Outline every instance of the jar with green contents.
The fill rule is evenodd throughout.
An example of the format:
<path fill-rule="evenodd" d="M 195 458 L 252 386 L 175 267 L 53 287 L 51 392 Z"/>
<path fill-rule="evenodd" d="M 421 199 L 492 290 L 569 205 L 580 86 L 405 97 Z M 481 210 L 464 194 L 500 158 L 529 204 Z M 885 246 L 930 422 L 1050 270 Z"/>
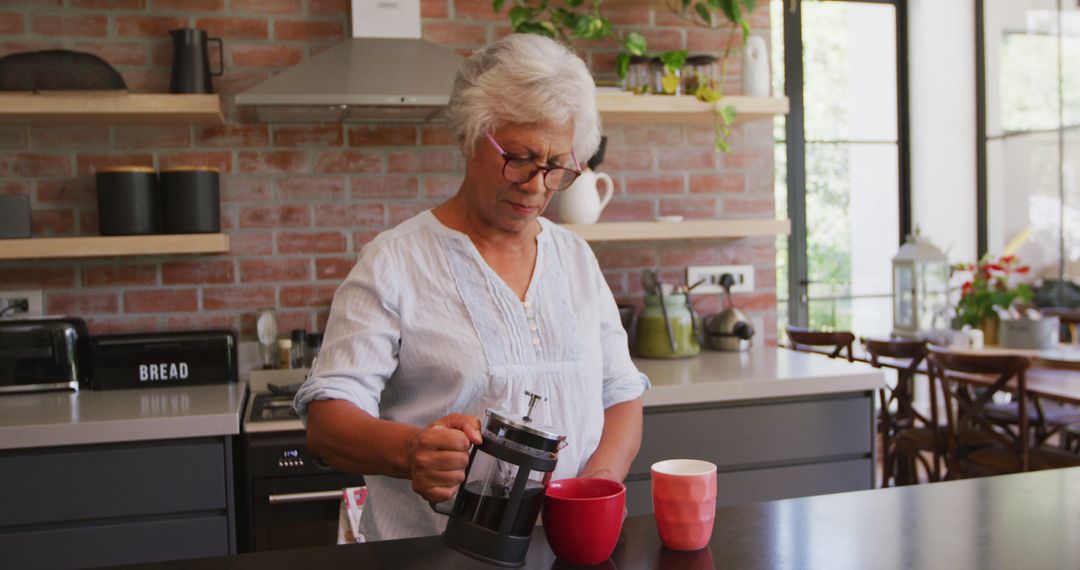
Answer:
<path fill-rule="evenodd" d="M 636 356 L 647 358 L 679 358 L 697 355 L 700 351 L 700 346 L 695 328 L 696 322 L 688 305 L 686 294 L 669 294 L 664 297 L 667 318 L 671 325 L 671 330 L 675 343 L 675 352 L 671 350 L 663 315 L 658 297 L 653 295 L 646 295 L 644 308 L 638 317 L 634 345 L 634 352 Z"/>

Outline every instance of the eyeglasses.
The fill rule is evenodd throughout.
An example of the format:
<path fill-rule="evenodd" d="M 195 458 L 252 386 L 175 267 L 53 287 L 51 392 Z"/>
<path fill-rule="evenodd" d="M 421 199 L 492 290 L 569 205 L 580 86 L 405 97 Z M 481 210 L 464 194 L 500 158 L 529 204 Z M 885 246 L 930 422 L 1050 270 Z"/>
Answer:
<path fill-rule="evenodd" d="M 581 173 L 581 167 L 572 149 L 571 154 L 576 170 L 559 166 L 540 166 L 530 159 L 517 157 L 506 152 L 501 147 L 494 139 L 490 133 L 484 134 L 505 161 L 502 170 L 502 174 L 506 180 L 519 184 L 528 182 L 539 172 L 543 172 L 542 181 L 545 188 L 557 191 L 570 187 Z"/>

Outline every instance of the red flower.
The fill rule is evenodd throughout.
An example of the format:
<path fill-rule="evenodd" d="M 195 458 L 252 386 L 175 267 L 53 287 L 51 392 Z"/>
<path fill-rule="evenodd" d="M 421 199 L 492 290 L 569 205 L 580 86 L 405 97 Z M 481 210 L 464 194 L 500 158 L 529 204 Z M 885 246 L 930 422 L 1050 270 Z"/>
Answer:
<path fill-rule="evenodd" d="M 1030 266 L 1023 266 L 1019 267 L 1014 270 L 1016 273 L 1023 274 L 1028 273 L 1030 270 Z"/>
<path fill-rule="evenodd" d="M 971 281 L 968 281 L 962 284 L 962 294 L 967 295 L 971 293 L 974 289 L 973 285 Z"/>
<path fill-rule="evenodd" d="M 986 267 L 990 270 L 995 271 L 1005 271 L 1005 267 L 1001 265 L 997 264 L 990 264 Z"/>
<path fill-rule="evenodd" d="M 1013 263 L 1016 259 L 1014 255 L 1008 255 L 1006 256 L 1001 257 L 1000 262 L 1001 263 L 1005 264 L 1009 264 Z"/>

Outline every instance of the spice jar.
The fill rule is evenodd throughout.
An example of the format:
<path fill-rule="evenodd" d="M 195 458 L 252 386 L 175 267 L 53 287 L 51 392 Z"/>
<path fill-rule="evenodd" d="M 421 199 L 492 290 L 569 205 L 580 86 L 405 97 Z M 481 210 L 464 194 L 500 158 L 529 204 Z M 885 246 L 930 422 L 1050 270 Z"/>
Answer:
<path fill-rule="evenodd" d="M 657 94 L 672 95 L 682 95 L 682 90 L 681 69 L 669 71 L 663 62 L 660 57 L 652 57 L 649 63 L 652 78 L 651 83 L 652 92 Z"/>
<path fill-rule="evenodd" d="M 292 339 L 278 339 L 279 367 L 281 369 L 292 369 Z"/>
<path fill-rule="evenodd" d="M 699 85 L 703 85 L 711 89 L 717 89 L 718 84 L 717 75 L 717 57 L 706 54 L 700 54 L 687 57 L 684 68 L 683 79 L 683 92 L 690 95 L 694 95 Z"/>
<path fill-rule="evenodd" d="M 646 56 L 630 56 L 626 77 L 624 81 L 624 90 L 637 94 L 642 94 L 649 93 L 652 89 L 652 84 L 650 66 L 650 58 Z"/>

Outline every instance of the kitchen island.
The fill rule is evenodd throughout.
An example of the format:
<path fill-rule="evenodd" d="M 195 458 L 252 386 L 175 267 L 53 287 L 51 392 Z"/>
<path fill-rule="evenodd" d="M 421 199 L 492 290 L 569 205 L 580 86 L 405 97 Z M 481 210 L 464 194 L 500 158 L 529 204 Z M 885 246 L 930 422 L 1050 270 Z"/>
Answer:
<path fill-rule="evenodd" d="M 663 549 L 651 515 L 628 517 L 611 560 L 597 568 L 702 570 L 715 568 L 896 569 L 916 568 L 1045 569 L 1080 568 L 1080 543 L 1074 539 L 1080 532 L 1080 468 L 1074 468 L 760 503 L 719 508 L 709 547 L 691 553 Z M 445 545 L 440 536 L 352 545 L 320 547 L 148 565 L 159 570 L 269 570 L 301 568 L 360 569 L 436 568 L 443 570 L 494 568 L 473 560 Z M 561 568 L 539 528 L 534 531 L 525 568 Z"/>
<path fill-rule="evenodd" d="M 239 433 L 246 392 L 246 384 L 212 385 L 108 391 L 58 392 L 8 395 L 0 398 L 0 505 L 0 548 L 5 566 L 42 568 L 77 567 L 230 554 L 236 551 L 232 437 Z"/>

